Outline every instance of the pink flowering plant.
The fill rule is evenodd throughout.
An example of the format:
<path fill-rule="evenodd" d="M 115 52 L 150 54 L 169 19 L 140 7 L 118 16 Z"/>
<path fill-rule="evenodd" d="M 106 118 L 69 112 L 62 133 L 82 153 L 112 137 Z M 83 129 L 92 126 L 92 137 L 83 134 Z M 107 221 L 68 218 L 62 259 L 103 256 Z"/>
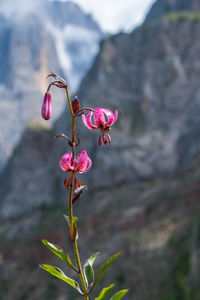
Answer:
<path fill-rule="evenodd" d="M 67 174 L 64 180 L 64 185 L 68 191 L 69 195 L 68 206 L 68 216 L 64 215 L 69 229 L 70 239 L 73 245 L 74 253 L 76 264 L 74 264 L 69 256 L 61 247 L 46 240 L 42 240 L 43 244 L 70 267 L 75 273 L 79 275 L 81 285 L 75 280 L 69 277 L 59 268 L 55 266 L 45 264 L 41 264 L 40 267 L 54 276 L 60 279 L 77 291 L 84 300 L 89 300 L 91 294 L 99 282 L 105 272 L 114 260 L 118 257 L 120 253 L 117 253 L 111 256 L 100 268 L 96 276 L 94 274 L 93 265 L 99 252 L 92 254 L 83 265 L 81 263 L 78 246 L 78 218 L 73 213 L 73 204 L 81 197 L 84 190 L 87 190 L 87 186 L 82 184 L 81 180 L 78 181 L 78 173 L 81 174 L 88 172 L 92 166 L 92 162 L 85 149 L 78 156 L 76 153 L 76 149 L 80 142 L 79 136 L 76 132 L 76 118 L 81 117 L 84 125 L 91 130 L 100 130 L 100 134 L 98 140 L 99 145 L 111 143 L 111 138 L 109 133 L 112 125 L 116 122 L 118 115 L 117 109 L 114 113 L 105 108 L 97 108 L 93 109 L 87 107 L 81 108 L 77 97 L 71 102 L 68 89 L 68 85 L 64 79 L 51 72 L 47 77 L 53 77 L 53 81 L 49 85 L 43 101 L 41 112 L 42 116 L 45 120 L 49 120 L 51 118 L 52 110 L 52 98 L 49 91 L 52 86 L 65 89 L 72 122 L 72 136 L 70 138 L 63 134 L 58 135 L 57 137 L 61 137 L 66 139 L 70 150 L 68 153 L 63 154 L 60 160 L 60 169 Z M 111 284 L 103 289 L 97 297 L 92 299 L 99 300 L 107 300 L 115 284 Z M 128 291 L 126 288 L 125 290 L 121 290 L 114 294 L 109 300 L 121 300 Z M 76 135 L 78 141 L 76 143 Z"/>

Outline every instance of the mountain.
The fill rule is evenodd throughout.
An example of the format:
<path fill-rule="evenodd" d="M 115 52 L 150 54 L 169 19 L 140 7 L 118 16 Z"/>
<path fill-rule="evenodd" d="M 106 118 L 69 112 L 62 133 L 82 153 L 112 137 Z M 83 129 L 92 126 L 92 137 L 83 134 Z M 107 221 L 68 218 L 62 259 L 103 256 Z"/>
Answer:
<path fill-rule="evenodd" d="M 96 169 L 94 177 L 99 179 L 94 184 L 98 187 L 142 179 L 147 180 L 151 178 L 176 174 L 185 170 L 191 165 L 191 161 L 199 151 L 200 141 L 199 127 L 200 123 L 199 108 L 199 85 L 198 80 L 200 69 L 197 63 L 199 47 L 199 39 L 198 34 L 200 27 L 199 22 L 193 22 L 186 19 L 182 21 L 177 20 L 171 21 L 165 20 L 152 24 L 145 24 L 130 34 L 120 34 L 104 41 L 101 46 L 101 50 L 92 68 L 82 82 L 79 92 L 80 98 L 84 106 L 101 107 L 109 106 L 113 109 L 119 108 L 120 118 L 111 136 L 113 137 L 112 145 L 106 149 L 106 158 L 101 148 L 96 147 L 95 155 L 99 168 Z M 90 145 L 90 140 L 87 139 L 87 146 Z M 123 164 L 124 171 L 120 170 Z M 87 136 L 87 130 L 83 130 Z M 95 139 L 98 137 L 94 133 Z"/>
<path fill-rule="evenodd" d="M 53 1 L 48 3 L 47 14 L 51 22 L 48 22 L 47 26 L 50 32 L 53 36 L 56 42 L 56 47 L 59 60 L 61 67 L 66 78 L 70 78 L 70 84 L 73 89 L 77 89 L 83 76 L 89 68 L 93 60 L 99 49 L 99 43 L 104 35 L 99 27 L 90 14 L 86 14 L 80 9 L 78 5 L 70 1 L 67 2 Z"/>
<path fill-rule="evenodd" d="M 161 0 L 157 0 L 153 5 L 148 14 L 147 13 L 146 21 L 148 21 L 159 18 L 166 14 L 177 11 L 188 11 L 192 12 L 192 11 L 196 13 L 196 12 L 200 12 L 200 4 L 198 0 L 165 0 L 159 1 Z"/>
<path fill-rule="evenodd" d="M 86 148 L 93 161 L 93 167 L 83 179 L 83 183 L 88 183 L 89 190 L 74 206 L 75 214 L 79 217 L 81 260 L 86 259 L 88 255 L 98 250 L 101 252 L 95 270 L 114 252 L 122 251 L 121 257 L 101 282 L 101 287 L 116 281 L 119 288 L 131 288 L 126 299 L 185 300 L 198 300 L 200 296 L 200 260 L 199 256 L 200 234 L 200 204 L 199 199 L 200 175 L 200 120 L 199 81 L 200 65 L 198 61 L 200 46 L 200 18 L 192 11 L 187 12 L 177 11 L 173 15 L 166 13 L 152 22 L 148 20 L 130 34 L 118 34 L 102 41 L 99 52 L 91 68 L 81 83 L 78 96 L 82 106 L 103 107 L 119 110 L 119 119 L 111 132 L 112 144 L 106 147 L 97 145 L 98 132 L 88 132 L 79 119 L 77 127 L 80 131 L 81 147 Z M 65 248 L 72 255 L 70 243 L 66 240 L 65 223 L 61 216 L 67 211 L 66 191 L 63 185 L 63 177 L 58 164 L 60 156 L 69 149 L 64 141 L 54 141 L 54 136 L 62 132 L 69 133 L 69 111 L 65 110 L 53 127 L 32 122 L 26 129 L 22 139 L 1 175 L 0 199 L 1 237 L 1 278 L 0 299 L 54 299 L 79 300 L 78 296 L 61 282 L 45 274 L 36 266 L 40 263 L 49 263 L 60 266 L 59 262 L 49 254 L 48 250 L 41 245 L 40 239 L 45 238 Z M 72 276 L 70 270 L 66 269 L 67 275 Z"/>
<path fill-rule="evenodd" d="M 86 14 L 75 4 L 71 2 L 61 3 L 59 1 L 51 2 L 46 0 L 40 1 L 28 1 L 20 0 L 15 3 L 12 1 L 1 1 L 0 12 L 0 88 L 1 109 L 0 110 L 0 123 L 2 130 L 0 137 L 0 171 L 6 165 L 7 161 L 12 155 L 14 148 L 19 142 L 28 123 L 33 119 L 38 119 L 42 98 L 47 87 L 46 75 L 51 71 L 61 74 L 66 75 L 66 80 L 70 74 L 70 88 L 75 91 L 84 73 L 86 72 L 98 50 L 98 44 L 103 35 L 100 29 L 91 16 Z M 64 98 L 60 97 L 60 99 L 54 107 L 54 111 L 53 122 L 57 118 L 63 109 L 64 102 Z"/>
<path fill-rule="evenodd" d="M 48 15 L 50 16 L 53 23 L 61 28 L 67 25 L 68 24 L 81 27 L 101 33 L 101 31 L 98 25 L 94 20 L 92 16 L 92 15 L 84 13 L 78 5 L 74 2 L 70 1 L 66 2 L 56 1 L 52 1 L 47 5 Z"/>

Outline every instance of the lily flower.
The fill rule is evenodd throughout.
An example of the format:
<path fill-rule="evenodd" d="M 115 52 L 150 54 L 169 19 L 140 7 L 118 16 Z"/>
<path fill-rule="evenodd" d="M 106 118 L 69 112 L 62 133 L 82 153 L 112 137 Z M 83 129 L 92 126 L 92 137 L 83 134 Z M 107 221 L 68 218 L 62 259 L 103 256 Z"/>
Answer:
<path fill-rule="evenodd" d="M 73 156 L 72 152 L 64 154 L 61 158 L 60 161 L 60 168 L 65 172 L 70 172 L 71 174 L 68 180 L 66 178 L 64 181 L 64 186 L 66 186 L 68 190 L 73 181 L 72 180 L 73 176 L 72 175 L 76 173 L 80 173 L 81 174 L 86 172 L 90 169 L 92 164 L 91 160 L 88 156 L 86 151 L 84 150 L 78 155 L 77 159 L 73 157 Z M 77 190 L 77 180 L 75 176 L 74 181 L 74 185 Z M 80 180 L 79 185 L 81 185 L 81 181 Z"/>
<path fill-rule="evenodd" d="M 45 94 L 41 110 L 41 114 L 42 116 L 45 120 L 49 120 L 51 118 L 52 110 L 52 98 L 50 92 L 47 91 Z"/>
<path fill-rule="evenodd" d="M 90 169 L 92 164 L 91 160 L 88 156 L 86 151 L 84 150 L 78 155 L 77 159 L 73 157 L 73 156 L 72 152 L 64 154 L 61 158 L 60 161 L 60 165 L 61 169 L 65 172 L 75 173 L 79 173 L 81 174 L 86 172 Z"/>
<path fill-rule="evenodd" d="M 118 117 L 118 112 L 119 111 L 115 110 L 114 115 L 110 110 L 102 108 L 101 108 L 96 108 L 94 111 L 90 111 L 86 117 L 83 113 L 82 118 L 83 122 L 86 127 L 91 130 L 95 130 L 100 129 L 100 134 L 98 142 L 99 145 L 101 145 L 103 140 L 104 145 L 106 146 L 109 141 L 110 144 L 111 142 L 111 138 L 109 134 L 106 132 L 109 132 L 111 130 L 111 126 L 115 123 Z M 94 114 L 94 123 L 92 122 L 92 118 Z M 108 142 L 107 141 L 108 138 Z"/>

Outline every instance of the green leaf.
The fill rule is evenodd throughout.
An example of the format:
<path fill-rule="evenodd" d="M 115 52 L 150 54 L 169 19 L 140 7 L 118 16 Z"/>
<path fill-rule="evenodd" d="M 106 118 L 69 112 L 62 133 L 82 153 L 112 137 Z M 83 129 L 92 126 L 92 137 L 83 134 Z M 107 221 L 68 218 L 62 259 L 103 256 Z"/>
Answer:
<path fill-rule="evenodd" d="M 63 215 L 69 227 L 70 227 L 70 220 L 69 216 Z"/>
<path fill-rule="evenodd" d="M 108 296 L 115 285 L 116 284 L 113 284 L 107 287 L 102 290 L 98 297 L 95 298 L 95 300 L 103 300 Z"/>
<path fill-rule="evenodd" d="M 72 263 L 71 259 L 70 258 L 66 252 L 65 254 L 65 251 L 59 246 L 51 243 L 46 240 L 41 240 L 46 247 L 48 248 L 56 255 L 64 261 L 73 269 L 77 272 L 78 272 L 75 267 Z"/>
<path fill-rule="evenodd" d="M 90 258 L 86 260 L 86 261 L 83 268 L 84 276 L 86 280 L 87 287 L 91 287 L 92 283 L 93 285 L 94 279 L 94 272 L 92 267 L 94 262 L 96 258 L 99 253 L 99 252 L 96 253 L 90 256 Z"/>
<path fill-rule="evenodd" d="M 66 220 L 69 227 L 71 238 L 73 242 L 77 240 L 78 239 L 77 224 L 76 224 L 78 219 L 77 217 L 73 217 L 72 222 L 70 222 L 70 218 L 68 216 L 64 215 L 65 220 Z"/>
<path fill-rule="evenodd" d="M 103 275 L 108 268 L 111 264 L 120 254 L 120 252 L 119 252 L 115 254 L 110 257 L 101 267 L 98 274 L 96 279 L 91 289 L 91 291 L 92 291 Z"/>
<path fill-rule="evenodd" d="M 57 267 L 50 265 L 43 264 L 39 266 L 44 269 L 44 270 L 48 272 L 52 275 L 64 281 L 75 289 L 81 294 L 83 295 L 83 294 L 78 283 L 74 280 L 65 275 L 65 274 L 62 270 Z"/>
<path fill-rule="evenodd" d="M 85 264 L 88 262 L 92 267 L 94 263 L 96 259 L 96 258 L 99 254 L 101 252 L 97 252 L 93 254 L 92 254 L 88 260 L 87 260 Z"/>
<path fill-rule="evenodd" d="M 127 289 L 125 290 L 121 290 L 111 297 L 110 300 L 121 300 L 124 296 L 129 290 Z"/>

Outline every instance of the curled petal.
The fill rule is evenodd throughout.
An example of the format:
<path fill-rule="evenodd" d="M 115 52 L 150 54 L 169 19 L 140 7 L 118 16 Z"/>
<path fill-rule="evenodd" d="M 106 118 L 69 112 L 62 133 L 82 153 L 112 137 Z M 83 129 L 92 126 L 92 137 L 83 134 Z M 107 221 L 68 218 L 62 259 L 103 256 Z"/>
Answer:
<path fill-rule="evenodd" d="M 97 129 L 97 128 L 92 122 L 91 117 L 93 116 L 93 112 L 91 110 L 86 117 L 83 113 L 82 118 L 84 124 L 88 129 L 93 130 Z"/>
<path fill-rule="evenodd" d="M 100 126 L 105 127 L 105 118 L 104 116 L 103 109 L 99 108 L 96 108 L 94 112 L 94 119 L 96 127 L 99 128 Z"/>
<path fill-rule="evenodd" d="M 102 110 L 106 116 L 107 117 L 107 121 L 105 125 L 106 126 L 111 126 L 113 123 L 114 119 L 114 115 L 110 110 L 106 109 L 102 109 Z"/>
<path fill-rule="evenodd" d="M 86 151 L 82 151 L 81 154 L 78 155 L 76 164 L 75 169 L 75 171 L 79 172 L 82 171 L 80 172 L 84 171 L 87 165 L 87 153 Z"/>
<path fill-rule="evenodd" d="M 87 172 L 90 168 L 92 164 L 91 160 L 90 159 L 87 155 L 87 152 L 86 151 L 82 151 L 81 154 L 78 155 L 77 161 L 75 169 L 76 172 L 83 173 Z"/>
<path fill-rule="evenodd" d="M 92 162 L 90 158 L 88 156 L 87 163 L 87 167 L 84 172 L 84 173 L 88 171 L 91 167 L 92 166 Z"/>
<path fill-rule="evenodd" d="M 118 112 L 119 111 L 115 110 L 114 115 L 114 120 L 113 124 L 110 125 L 110 126 L 114 124 L 117 120 L 118 116 Z"/>
<path fill-rule="evenodd" d="M 65 172 L 73 171 L 74 169 L 73 157 L 71 152 L 66 154 L 65 154 L 61 157 L 60 162 L 60 168 Z"/>
<path fill-rule="evenodd" d="M 106 116 L 108 120 L 105 125 L 106 126 L 112 126 L 116 121 L 118 117 L 118 112 L 116 109 L 114 115 L 110 110 L 106 109 L 102 109 Z"/>

